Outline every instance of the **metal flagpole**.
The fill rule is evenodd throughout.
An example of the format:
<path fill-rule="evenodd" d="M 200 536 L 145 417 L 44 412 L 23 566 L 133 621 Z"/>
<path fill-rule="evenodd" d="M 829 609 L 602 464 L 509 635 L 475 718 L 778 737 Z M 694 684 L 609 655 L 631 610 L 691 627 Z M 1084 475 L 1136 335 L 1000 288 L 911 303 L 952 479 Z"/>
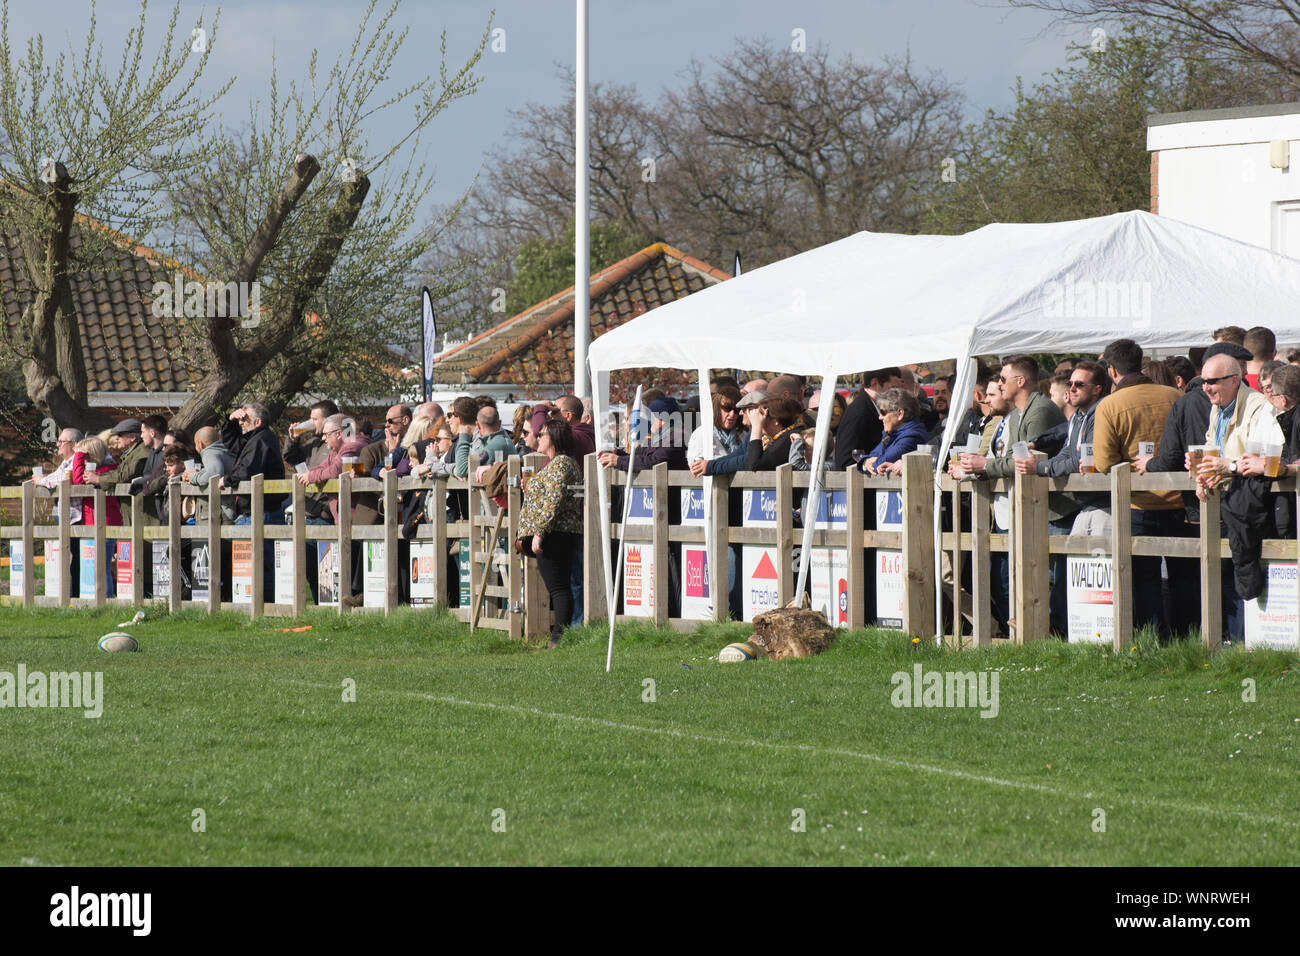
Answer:
<path fill-rule="evenodd" d="M 575 129 L 575 215 L 574 394 L 580 398 L 590 397 L 587 362 L 590 333 L 589 174 L 588 112 L 587 105 L 588 79 L 588 0 L 577 0 L 576 21 L 576 54 Z"/>

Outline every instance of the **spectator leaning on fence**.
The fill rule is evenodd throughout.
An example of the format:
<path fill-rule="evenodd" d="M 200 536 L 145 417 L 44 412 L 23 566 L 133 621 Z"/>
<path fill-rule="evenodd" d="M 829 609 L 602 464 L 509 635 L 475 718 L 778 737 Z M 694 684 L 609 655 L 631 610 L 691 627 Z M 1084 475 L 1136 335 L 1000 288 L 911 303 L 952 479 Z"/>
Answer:
<path fill-rule="evenodd" d="M 928 440 L 928 430 L 920 418 L 921 410 L 919 400 L 905 389 L 889 389 L 879 395 L 876 401 L 883 429 L 881 442 L 869 451 L 856 465 L 863 474 L 900 473 L 902 456 L 913 451 Z"/>
<path fill-rule="evenodd" d="M 234 468 L 235 458 L 215 427 L 206 426 L 196 431 L 195 442 L 200 467 L 196 470 L 184 472 L 183 479 L 206 492 L 211 481 L 229 475 Z M 224 494 L 221 498 L 222 515 L 225 520 L 233 521 L 239 516 L 235 513 L 233 497 Z M 200 496 L 195 503 L 195 522 L 207 521 L 209 512 L 208 499 Z"/>
<path fill-rule="evenodd" d="M 327 458 L 318 465 L 296 475 L 296 480 L 303 485 L 320 484 L 339 477 L 342 467 L 342 459 L 346 454 L 349 458 L 368 444 L 367 436 L 356 434 L 354 421 L 340 413 L 327 417 L 323 424 L 322 437 L 328 450 Z M 332 520 L 337 522 L 338 510 L 338 501 L 336 493 L 324 496 Z"/>
<path fill-rule="evenodd" d="M 141 423 L 136 418 L 127 418 L 116 424 L 110 431 L 119 443 L 119 453 L 115 456 L 119 463 L 116 467 L 100 471 L 97 476 L 92 478 L 88 476 L 87 481 L 98 484 L 107 491 L 111 491 L 113 486 L 123 483 L 129 484 L 136 478 L 143 476 L 147 461 L 152 449 L 141 441 Z"/>
<path fill-rule="evenodd" d="M 594 453 L 596 449 L 593 424 L 583 422 L 583 401 L 572 394 L 560 397 L 556 404 L 561 416 L 570 426 L 573 443 L 573 456 L 577 462 L 582 462 L 586 455 Z"/>
<path fill-rule="evenodd" d="M 485 406 L 477 410 L 475 425 L 462 428 L 456 444 L 456 473 L 463 477 L 468 475 L 472 467 L 496 462 L 498 454 L 502 461 L 515 454 L 515 447 L 508 434 L 501 429 L 501 423 L 496 407 Z M 474 436 L 475 426 L 478 432 Z"/>
<path fill-rule="evenodd" d="M 739 390 L 732 386 L 722 385 L 714 390 L 711 396 L 713 408 L 713 425 L 711 429 L 702 424 L 694 430 L 689 438 L 686 456 L 694 474 L 696 469 L 696 463 L 733 453 L 744 446 L 744 433 L 740 425 L 740 414 L 735 406 L 742 400 Z M 700 472 L 702 476 L 704 466 L 700 464 Z"/>
<path fill-rule="evenodd" d="M 802 410 L 796 402 L 782 398 L 770 398 L 750 410 L 750 433 L 746 461 L 746 471 L 772 471 L 788 463 L 790 442 L 793 430 L 801 423 Z"/>
<path fill-rule="evenodd" d="M 686 461 L 686 442 L 681 433 L 681 416 L 675 399 L 661 395 L 649 403 L 649 435 L 636 447 L 634 471 L 645 471 L 664 461 L 671 470 L 685 470 L 689 467 Z M 617 450 L 601 452 L 598 457 L 602 467 L 626 471 L 628 464 L 628 454 Z"/>
<path fill-rule="evenodd" d="M 1103 354 L 1113 385 L 1112 394 L 1100 402 L 1095 413 L 1094 436 L 1094 461 L 1098 473 L 1109 473 L 1117 464 L 1136 462 L 1142 442 L 1152 443 L 1157 453 L 1168 417 L 1182 393 L 1172 387 L 1155 384 L 1140 372 L 1142 361 L 1141 347 L 1131 339 L 1120 339 L 1108 345 Z M 1128 518 L 1131 536 L 1185 537 L 1182 499 L 1178 491 L 1133 491 Z M 1160 556 L 1135 556 L 1132 560 L 1134 594 L 1133 607 L 1135 627 L 1154 626 L 1163 638 L 1173 631 L 1172 623 L 1164 617 Z M 1189 600 L 1185 569 L 1170 563 L 1168 580 L 1176 603 Z M 1110 522 L 1123 522 L 1127 517 L 1111 513 Z M 1093 534 L 1110 533 L 1110 528 L 1089 528 Z"/>
<path fill-rule="evenodd" d="M 283 459 L 279 443 L 268 422 L 269 412 L 261 403 L 248 403 L 233 411 L 222 427 L 222 439 L 235 455 L 235 462 L 229 474 L 220 479 L 224 487 L 232 489 L 260 474 L 267 480 L 283 480 L 285 476 Z M 266 494 L 264 502 L 264 523 L 269 524 L 284 524 L 285 494 Z M 236 495 L 234 502 L 235 524 L 251 524 L 251 504 L 249 495 Z"/>
<path fill-rule="evenodd" d="M 60 460 L 59 466 L 49 473 L 32 479 L 39 486 L 55 490 L 65 479 L 70 481 L 73 458 L 77 443 L 83 439 L 83 434 L 79 429 L 67 428 L 61 431 L 57 439 L 56 452 Z M 71 524 L 80 523 L 82 519 L 82 510 L 78 501 L 72 500 L 69 508 Z M 56 523 L 59 519 L 58 505 L 54 504 L 53 517 Z"/>
<path fill-rule="evenodd" d="M 878 394 L 889 388 L 899 387 L 903 384 L 899 367 L 887 367 L 863 373 L 863 385 L 850 402 L 842 418 L 837 432 L 836 449 L 832 462 L 833 470 L 842 471 L 855 461 L 855 453 L 860 457 L 880 442 L 883 431 L 875 399 Z"/>
<path fill-rule="evenodd" d="M 96 475 L 101 477 L 113 470 L 113 466 L 104 462 L 109 455 L 107 444 L 96 435 L 83 439 L 76 444 L 70 472 L 72 485 L 94 484 Z M 104 522 L 107 525 L 118 525 L 122 524 L 120 508 L 116 496 L 106 494 Z M 88 525 L 95 523 L 94 498 L 89 496 L 80 499 L 84 523 Z"/>
<path fill-rule="evenodd" d="M 545 421 L 538 433 L 538 451 L 549 460 L 528 482 L 519 519 L 519 538 L 516 548 L 523 554 L 537 559 L 539 572 L 549 593 L 553 618 L 548 648 L 555 648 L 573 612 L 573 596 L 570 584 L 571 567 L 582 545 L 583 523 L 581 504 L 573 489 L 581 480 L 581 473 L 573 456 L 571 429 L 563 419 L 553 418 Z"/>

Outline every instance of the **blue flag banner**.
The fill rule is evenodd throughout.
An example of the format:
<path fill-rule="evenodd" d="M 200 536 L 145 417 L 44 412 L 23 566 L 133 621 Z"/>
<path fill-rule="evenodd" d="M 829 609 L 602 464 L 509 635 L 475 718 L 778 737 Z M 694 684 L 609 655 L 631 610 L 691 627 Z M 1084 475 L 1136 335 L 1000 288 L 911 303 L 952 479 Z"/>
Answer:
<path fill-rule="evenodd" d="M 430 292 L 426 286 L 421 293 L 422 307 L 423 354 L 423 400 L 427 402 L 431 401 L 434 357 L 437 353 L 437 343 L 436 320 Z"/>

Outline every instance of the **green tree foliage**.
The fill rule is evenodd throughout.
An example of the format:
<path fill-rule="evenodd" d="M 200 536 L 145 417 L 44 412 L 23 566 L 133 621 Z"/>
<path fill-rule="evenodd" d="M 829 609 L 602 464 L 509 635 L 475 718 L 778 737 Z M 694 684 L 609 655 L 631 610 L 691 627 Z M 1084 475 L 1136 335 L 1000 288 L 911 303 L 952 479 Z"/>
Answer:
<path fill-rule="evenodd" d="M 1150 159 L 1146 143 L 1148 114 L 1269 102 L 1296 93 L 1287 77 L 1255 66 L 1248 69 L 1213 55 L 1200 40 L 1181 39 L 1154 26 L 1134 25 L 1115 37 L 1096 34 L 1092 43 L 1072 46 L 1068 63 L 1027 91 L 1018 80 L 1015 105 L 1008 113 L 989 112 L 983 122 L 967 128 L 951 161 L 936 168 L 924 231 L 958 234 L 992 222 L 1039 222 L 1078 219 L 1149 207 Z"/>
<path fill-rule="evenodd" d="M 514 258 L 512 280 L 507 291 L 506 314 L 513 315 L 557 293 L 574 285 L 575 255 L 575 220 L 570 219 L 563 235 L 555 239 L 533 238 L 521 244 Z M 643 249 L 650 242 L 648 238 L 630 233 L 621 225 L 595 223 L 590 228 L 589 245 L 591 275 Z"/>

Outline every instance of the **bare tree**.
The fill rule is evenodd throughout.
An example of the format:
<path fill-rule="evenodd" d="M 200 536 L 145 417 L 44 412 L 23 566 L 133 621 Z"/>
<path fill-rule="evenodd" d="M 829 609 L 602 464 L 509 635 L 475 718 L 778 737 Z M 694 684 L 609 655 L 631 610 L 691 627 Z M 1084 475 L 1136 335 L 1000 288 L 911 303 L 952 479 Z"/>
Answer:
<path fill-rule="evenodd" d="M 1011 6 L 1036 8 L 1056 13 L 1063 19 L 1080 22 L 1113 22 L 1130 24 L 1136 21 L 1146 22 L 1166 30 L 1202 38 L 1211 49 L 1238 61 L 1254 61 L 1300 80 L 1300 3 L 1291 0 L 1129 0 L 1006 0 Z"/>

